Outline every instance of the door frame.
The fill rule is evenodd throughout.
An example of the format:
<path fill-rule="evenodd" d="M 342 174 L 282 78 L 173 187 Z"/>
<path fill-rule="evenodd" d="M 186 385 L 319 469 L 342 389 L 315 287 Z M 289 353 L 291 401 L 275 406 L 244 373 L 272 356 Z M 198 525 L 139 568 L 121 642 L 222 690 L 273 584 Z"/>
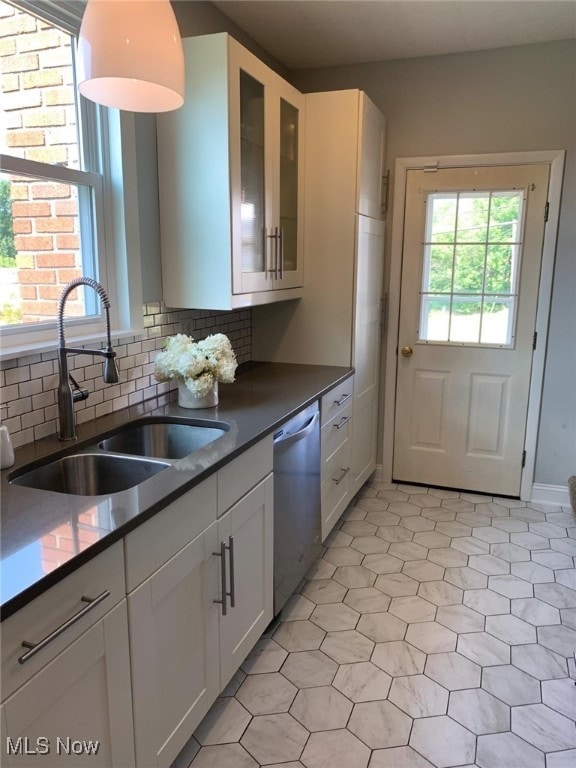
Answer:
<path fill-rule="evenodd" d="M 532 498 L 538 434 L 549 324 L 551 299 L 560 209 L 561 193 L 566 151 L 562 150 L 544 150 L 487 154 L 396 158 L 395 166 L 390 269 L 388 289 L 388 319 L 387 323 L 384 388 L 382 481 L 391 482 L 393 469 L 398 337 L 406 187 L 407 171 L 412 170 L 428 170 L 432 173 L 443 168 L 539 164 L 550 163 L 549 200 L 548 220 L 544 232 L 540 281 L 535 329 L 538 335 L 538 343 L 533 355 L 529 393 L 525 443 L 526 459 L 522 470 L 520 498 L 526 502 Z"/>

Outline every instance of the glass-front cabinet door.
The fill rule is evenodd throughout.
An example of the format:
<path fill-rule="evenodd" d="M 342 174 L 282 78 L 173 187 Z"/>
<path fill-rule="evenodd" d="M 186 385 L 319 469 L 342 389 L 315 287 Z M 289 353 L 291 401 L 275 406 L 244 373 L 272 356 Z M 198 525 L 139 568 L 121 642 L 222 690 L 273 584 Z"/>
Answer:
<path fill-rule="evenodd" d="M 266 286 L 266 196 L 265 151 L 266 147 L 265 130 L 265 85 L 241 69 L 239 75 L 240 145 L 239 172 L 239 206 L 235 213 L 239 224 L 236 233 L 236 250 L 239 250 L 234 263 L 235 273 L 235 291 L 240 293 L 264 290 Z"/>
<path fill-rule="evenodd" d="M 294 92 L 288 87 L 284 87 L 278 100 L 279 160 L 277 165 L 278 173 L 278 198 L 277 207 L 279 220 L 277 269 L 275 273 L 275 283 L 277 288 L 285 288 L 301 286 L 303 277 L 301 260 L 302 248 L 302 225 L 301 196 L 299 192 L 302 176 L 302 143 L 303 127 L 301 118 L 303 114 L 302 106 L 303 98 L 299 93 Z"/>
<path fill-rule="evenodd" d="M 233 278 L 234 293 L 241 294 L 302 286 L 301 248 L 302 224 L 299 184 L 302 177 L 302 132 L 303 96 L 269 70 L 245 66 L 241 60 L 231 73 L 231 82 L 237 84 L 237 100 L 231 95 L 230 123 L 239 118 L 239 132 L 236 143 L 238 158 L 231 157 L 232 178 Z M 231 123 L 231 135 L 235 127 Z"/>

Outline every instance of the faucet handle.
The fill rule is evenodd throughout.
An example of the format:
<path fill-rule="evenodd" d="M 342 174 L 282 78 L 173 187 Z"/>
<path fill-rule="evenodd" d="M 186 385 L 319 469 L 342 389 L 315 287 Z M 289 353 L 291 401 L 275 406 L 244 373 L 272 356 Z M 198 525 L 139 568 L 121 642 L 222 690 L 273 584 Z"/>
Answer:
<path fill-rule="evenodd" d="M 72 383 L 73 387 L 72 396 L 73 402 L 77 402 L 87 400 L 89 396 L 89 392 L 88 389 L 82 389 L 70 373 L 69 378 Z"/>

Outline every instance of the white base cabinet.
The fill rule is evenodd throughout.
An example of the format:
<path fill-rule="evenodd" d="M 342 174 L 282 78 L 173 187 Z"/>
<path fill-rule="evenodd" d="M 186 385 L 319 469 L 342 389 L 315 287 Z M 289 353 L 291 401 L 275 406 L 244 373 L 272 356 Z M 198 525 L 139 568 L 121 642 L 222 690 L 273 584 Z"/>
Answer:
<path fill-rule="evenodd" d="M 49 766 L 53 768 L 68 766 L 90 766 L 106 768 L 124 768 L 135 765 L 132 725 L 132 708 L 126 603 L 124 599 L 50 662 L 3 703 L 5 732 L 2 740 L 3 766 L 11 767 Z"/>
<path fill-rule="evenodd" d="M 251 468 L 240 475 L 234 471 L 234 461 L 218 474 L 218 496 L 226 497 L 227 477 L 240 477 L 237 492 L 245 494 L 217 519 L 216 479 L 211 478 L 153 518 L 149 524 L 177 529 L 200 508 L 215 520 L 155 571 L 128 596 L 136 758 L 138 766 L 170 766 L 221 691 L 239 667 L 272 618 L 273 481 L 271 473 L 271 445 L 266 439 L 236 460 L 244 469 L 247 456 L 252 458 Z M 133 533 L 139 538 L 133 542 L 127 536 L 127 577 L 146 556 L 153 545 L 142 526 Z"/>
<path fill-rule="evenodd" d="M 213 553 L 217 544 L 217 523 L 213 523 L 206 531 L 187 545 L 131 594 L 128 599 L 131 642 L 132 684 L 134 700 L 135 735 L 137 764 L 148 767 L 171 764 L 219 693 L 218 662 L 218 606 L 212 601 L 217 592 Z"/>
<path fill-rule="evenodd" d="M 273 618 L 273 508 L 272 437 L 266 437 L 255 445 L 26 606 L 2 623 L 2 703 L 0 714 L 2 737 L 2 765 L 13 766 L 148 768 L 171 765 L 213 703 Z M 84 595 L 96 598 L 87 610 Z M 27 652 L 31 642 L 39 647 Z M 21 664 L 23 654 L 31 656 Z"/>
<path fill-rule="evenodd" d="M 227 544 L 232 537 L 234 570 L 230 576 L 229 591 L 234 590 L 235 606 L 231 607 L 229 598 L 226 616 L 220 609 L 220 691 L 225 687 L 262 634 L 273 617 L 273 480 L 270 474 L 223 516 L 218 522 L 218 541 Z"/>

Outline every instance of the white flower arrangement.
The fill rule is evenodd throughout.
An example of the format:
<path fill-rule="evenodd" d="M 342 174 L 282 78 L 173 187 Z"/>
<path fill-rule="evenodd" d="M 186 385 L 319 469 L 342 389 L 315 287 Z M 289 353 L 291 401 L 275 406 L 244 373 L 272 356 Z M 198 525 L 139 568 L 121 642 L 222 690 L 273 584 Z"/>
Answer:
<path fill-rule="evenodd" d="M 215 381 L 226 383 L 234 382 L 237 363 L 234 351 L 227 336 L 222 333 L 211 335 L 197 342 L 191 337 L 184 334 L 178 334 L 168 338 L 164 348 L 156 357 L 154 374 L 157 381 L 164 382 L 174 379 L 184 383 L 189 391 L 201 397 L 210 391 Z"/>

